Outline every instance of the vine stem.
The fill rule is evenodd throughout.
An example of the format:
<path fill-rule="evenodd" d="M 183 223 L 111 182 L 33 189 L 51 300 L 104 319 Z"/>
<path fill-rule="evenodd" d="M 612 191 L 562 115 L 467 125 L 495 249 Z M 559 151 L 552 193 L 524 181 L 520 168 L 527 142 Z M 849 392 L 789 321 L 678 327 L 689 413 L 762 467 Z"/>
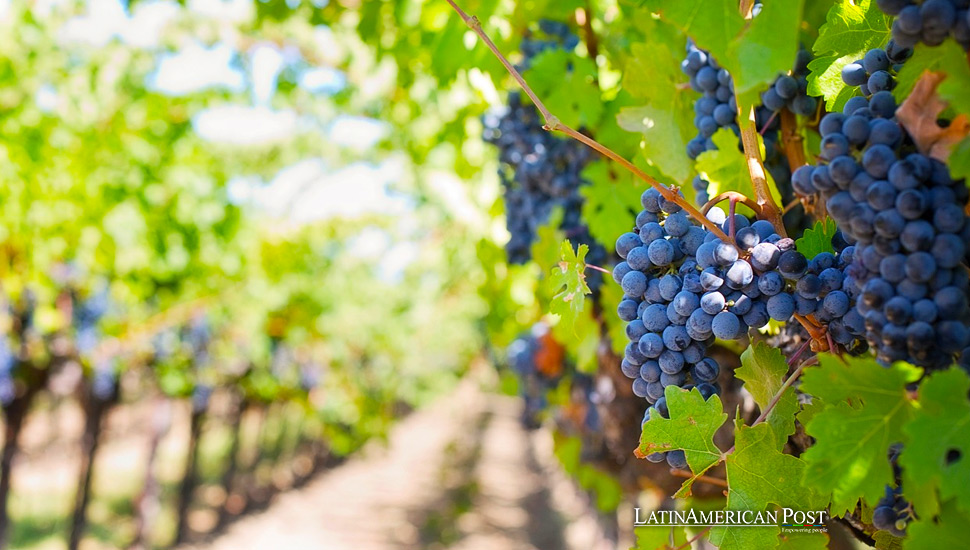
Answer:
<path fill-rule="evenodd" d="M 754 106 L 750 106 L 746 117 L 739 117 L 741 123 L 740 128 L 742 143 L 750 177 L 756 196 L 756 201 L 761 207 L 761 217 L 772 223 L 779 235 L 787 237 L 780 210 L 771 195 L 759 149 Z"/>
<path fill-rule="evenodd" d="M 761 212 L 761 207 L 752 199 L 736 191 L 725 191 L 712 198 L 701 207 L 701 212 L 705 215 L 716 205 L 724 200 L 729 199 L 743 204 L 755 212 L 756 215 L 760 216 Z"/>
<path fill-rule="evenodd" d="M 591 264 L 585 264 L 585 267 L 593 269 L 607 274 L 611 274 L 612 272 L 599 266 L 598 266 Z"/>
<path fill-rule="evenodd" d="M 711 527 L 706 527 L 700 531 L 691 538 L 681 545 L 675 548 L 674 550 L 684 550 L 690 548 L 693 543 L 705 535 L 710 531 Z"/>
<path fill-rule="evenodd" d="M 704 475 L 695 476 L 691 471 L 677 468 L 670 469 L 671 474 L 677 477 L 690 478 L 716 486 L 724 488 L 729 488 L 726 480 L 720 478 Z"/>
<path fill-rule="evenodd" d="M 564 124 L 548 110 L 520 74 L 485 33 L 478 18 L 463 11 L 454 0 L 447 0 L 450 6 L 456 11 L 463 21 L 486 45 L 502 64 L 532 101 L 545 120 L 544 129 L 548 131 L 559 131 L 591 148 L 622 166 L 637 177 L 654 188 L 668 201 L 678 205 L 690 215 L 724 242 L 737 247 L 719 227 L 708 219 L 695 207 L 673 189 L 662 184 L 604 145 Z"/>
<path fill-rule="evenodd" d="M 786 390 L 800 377 L 805 367 L 815 364 L 818 360 L 816 355 L 801 363 L 783 383 L 779 389 L 772 397 L 761 413 L 750 426 L 753 427 L 765 421 L 769 414 L 778 403 Z M 721 457 L 725 457 L 730 454 L 736 449 L 733 444 Z"/>
<path fill-rule="evenodd" d="M 781 139 L 790 170 L 793 172 L 800 167 L 806 164 L 806 160 L 804 150 L 802 136 L 798 133 L 796 115 L 787 109 L 782 109 L 780 122 L 781 124 Z"/>

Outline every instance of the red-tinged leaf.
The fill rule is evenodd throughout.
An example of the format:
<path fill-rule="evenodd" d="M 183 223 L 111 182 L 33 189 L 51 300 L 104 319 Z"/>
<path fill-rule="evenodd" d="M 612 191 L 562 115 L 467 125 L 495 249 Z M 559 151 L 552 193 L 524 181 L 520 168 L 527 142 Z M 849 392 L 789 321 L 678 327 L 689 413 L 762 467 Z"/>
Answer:
<path fill-rule="evenodd" d="M 906 129 L 922 153 L 944 162 L 948 160 L 953 146 L 970 134 L 970 121 L 965 114 L 957 115 L 946 128 L 940 127 L 937 121 L 941 112 L 949 105 L 937 95 L 937 89 L 946 77 L 945 73 L 925 71 L 921 76 L 910 95 L 898 109 L 896 115 L 898 120 Z"/>

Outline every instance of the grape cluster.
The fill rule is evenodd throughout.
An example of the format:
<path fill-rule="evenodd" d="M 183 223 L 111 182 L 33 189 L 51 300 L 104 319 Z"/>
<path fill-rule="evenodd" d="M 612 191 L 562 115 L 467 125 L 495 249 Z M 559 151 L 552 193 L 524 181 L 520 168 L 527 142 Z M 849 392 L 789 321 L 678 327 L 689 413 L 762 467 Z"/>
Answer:
<path fill-rule="evenodd" d="M 688 40 L 686 57 L 681 64 L 682 70 L 688 77 L 692 89 L 703 94 L 694 104 L 695 116 L 694 122 L 699 134 L 687 143 L 687 155 L 694 160 L 702 153 L 716 148 L 711 136 L 720 128 L 730 128 L 737 136 L 741 133 L 736 121 L 737 106 L 732 78 L 726 69 L 720 67 L 709 53 L 697 47 L 692 41 Z"/>
<path fill-rule="evenodd" d="M 856 247 L 843 243 L 840 233 L 832 242 L 837 253 L 821 252 L 812 258 L 804 275 L 795 282 L 796 313 L 803 315 L 813 315 L 815 320 L 827 327 L 828 336 L 832 338 L 833 342 L 841 345 L 852 354 L 858 354 L 867 350 L 868 346 L 865 340 L 865 325 L 864 318 L 855 307 L 860 291 L 853 277 L 847 271 L 854 259 Z"/>
<path fill-rule="evenodd" d="M 970 49 L 970 3 L 966 0 L 926 0 L 921 2 L 912 0 L 877 0 L 877 4 L 881 11 L 889 15 L 895 16 L 892 26 L 892 38 L 898 45 L 912 47 L 921 42 L 929 46 L 939 46 L 951 35 L 965 50 Z"/>
<path fill-rule="evenodd" d="M 813 114 L 817 107 L 817 99 L 807 94 L 808 63 L 813 59 L 808 51 L 801 49 L 798 53 L 795 65 L 790 75 L 786 74 L 780 75 L 768 90 L 761 94 L 762 104 L 756 110 L 756 124 L 764 139 L 765 148 L 764 165 L 775 181 L 784 201 L 790 200 L 793 196 L 790 184 L 791 171 L 786 157 L 780 143 L 780 120 L 777 115 L 780 110 L 786 109 L 798 115 L 807 116 Z M 688 155 L 695 159 L 700 153 L 716 148 L 710 137 L 721 127 L 730 128 L 737 136 L 740 132 L 736 119 L 737 104 L 733 94 L 733 80 L 726 70 L 719 67 L 710 54 L 689 42 L 687 57 L 682 61 L 681 68 L 690 78 L 691 87 L 704 95 L 694 103 L 695 115 L 694 122 L 699 134 L 688 143 Z M 709 182 L 698 175 L 692 181 L 697 204 L 702 205 L 709 201 L 708 188 Z M 711 71 L 716 71 L 716 87 L 711 79 Z"/>
<path fill-rule="evenodd" d="M 889 83 L 885 89 L 873 92 L 871 84 L 866 84 L 871 97 L 854 96 L 846 104 L 842 113 L 831 113 L 822 118 L 819 129 L 822 136 L 820 157 L 825 164 L 800 167 L 793 175 L 793 187 L 804 195 L 818 194 L 831 217 L 839 224 L 847 240 L 854 243 L 851 265 L 846 268 L 847 278 L 853 280 L 858 290 L 857 312 L 863 316 L 867 339 L 881 362 L 905 360 L 924 367 L 939 368 L 952 364 L 955 355 L 970 345 L 968 291 L 970 285 L 965 260 L 970 229 L 964 210 L 969 195 L 963 183 L 953 181 L 945 164 L 917 152 L 912 140 L 894 118 L 896 107 Z M 892 42 L 888 51 L 877 49 L 866 53 L 862 66 L 872 80 L 898 52 Z M 861 81 L 858 67 L 843 72 L 844 81 L 851 86 Z"/>
<path fill-rule="evenodd" d="M 761 94 L 762 106 L 773 113 L 785 108 L 798 115 L 805 116 L 813 115 L 817 107 L 817 100 L 807 94 L 807 77 L 809 73 L 808 65 L 812 58 L 811 54 L 806 50 L 800 49 L 796 58 L 796 62 L 791 75 L 781 75 L 775 80 L 770 88 Z"/>
<path fill-rule="evenodd" d="M 541 115 L 531 103 L 524 101 L 519 93 L 509 93 L 508 109 L 501 113 L 489 113 L 484 116 L 484 140 L 498 147 L 501 167 L 499 173 L 503 186 L 506 211 L 506 224 L 511 237 L 506 246 L 508 262 L 522 264 L 531 260 L 531 245 L 536 238 L 538 229 L 546 224 L 555 208 L 561 209 L 563 216 L 561 227 L 572 242 L 589 245 L 588 262 L 594 264 L 606 263 L 606 250 L 593 240 L 581 219 L 581 210 L 584 200 L 578 189 L 587 182 L 581 176 L 582 169 L 594 158 L 591 150 L 577 141 L 558 138 L 544 129 Z M 576 42 L 564 24 L 545 21 L 539 25 L 559 40 L 523 39 L 524 58 L 519 67 L 527 66 L 535 54 L 553 47 L 575 49 Z M 588 282 L 595 291 L 601 281 L 601 276 L 591 274 Z"/>
<path fill-rule="evenodd" d="M 876 48 L 867 51 L 863 58 L 855 61 L 844 66 L 841 72 L 842 81 L 850 86 L 857 86 L 862 95 L 868 97 L 879 92 L 892 90 L 895 85 L 895 75 L 904 63 L 912 54 L 912 49 L 900 46 L 895 40 L 891 40 L 888 44 L 886 49 Z"/>
<path fill-rule="evenodd" d="M 795 304 L 789 280 L 803 274 L 809 265 L 805 257 L 794 249 L 794 241 L 777 234 L 769 222 L 762 220 L 752 222 L 738 214 L 731 221 L 717 206 L 709 211 L 708 219 L 722 226 L 725 233 L 734 234 L 736 243 L 724 243 L 713 233 L 692 221 L 678 205 L 666 200 L 657 190 L 650 188 L 641 197 L 644 210 L 637 216 L 635 229 L 618 237 L 615 250 L 624 260 L 613 269 L 613 276 L 623 289 L 624 297 L 618 307 L 618 316 L 627 323 L 626 332 L 631 341 L 627 347 L 621 369 L 633 382 L 634 393 L 648 400 L 663 414 L 665 407 L 663 393 L 665 386 L 696 387 L 706 398 L 719 391 L 715 382 L 719 369 L 718 364 L 706 356 L 707 347 L 716 339 L 737 340 L 745 337 L 749 328 L 761 328 L 772 318 L 788 320 L 794 312 Z M 742 259 L 739 250 L 749 255 Z"/>

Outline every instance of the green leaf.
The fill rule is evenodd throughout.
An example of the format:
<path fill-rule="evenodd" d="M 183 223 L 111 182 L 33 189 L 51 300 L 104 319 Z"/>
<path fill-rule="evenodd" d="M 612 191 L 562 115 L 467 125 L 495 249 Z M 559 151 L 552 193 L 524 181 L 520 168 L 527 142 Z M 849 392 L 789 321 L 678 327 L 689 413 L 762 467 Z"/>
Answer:
<path fill-rule="evenodd" d="M 680 28 L 693 39 L 698 46 L 710 52 L 719 63 L 731 73 L 737 93 L 742 95 L 774 80 L 780 73 L 789 71 L 794 63 L 798 47 L 798 32 L 805 0 L 792 0 L 784 2 L 765 2 L 760 15 L 747 23 L 741 16 L 736 2 L 729 0 L 654 0 L 647 3 L 663 19 Z"/>
<path fill-rule="evenodd" d="M 727 510 L 765 511 L 771 507 L 784 507 L 802 511 L 823 510 L 827 501 L 807 484 L 800 483 L 807 465 L 799 458 L 781 453 L 776 446 L 773 430 L 765 423 L 750 427 L 739 424 L 736 431 L 735 451 L 726 458 L 727 479 L 729 487 Z M 778 527 L 716 527 L 711 530 L 711 542 L 724 550 L 758 548 L 775 548 L 779 542 L 778 537 L 782 530 Z M 811 541 L 815 539 L 822 541 L 823 547 L 826 537 L 820 534 L 798 535 L 786 533 L 784 537 L 793 540 Z"/>
<path fill-rule="evenodd" d="M 638 107 L 624 107 L 617 115 L 617 123 L 625 130 L 642 134 L 641 149 L 646 159 L 671 179 L 681 183 L 688 177 L 690 169 L 689 160 L 685 153 L 687 142 L 693 137 L 684 130 L 683 120 L 678 117 L 676 108 L 670 106 L 645 105 Z"/>
<path fill-rule="evenodd" d="M 636 540 L 636 546 L 631 550 L 658 550 L 670 548 L 678 548 L 685 544 L 687 540 L 686 528 L 682 527 L 648 526 L 639 526 L 634 528 L 634 532 Z"/>
<path fill-rule="evenodd" d="M 867 50 L 882 45 L 888 40 L 892 18 L 881 12 L 873 0 L 839 0 L 829 11 L 826 24 L 820 29 L 818 38 L 812 47 L 816 58 L 809 64 L 808 91 L 810 95 L 823 96 L 826 102 L 826 108 L 830 111 L 840 110 L 848 98 L 856 94 L 856 87 L 846 87 L 841 80 L 841 70 L 847 64 L 863 57 Z"/>
<path fill-rule="evenodd" d="M 723 411 L 720 399 L 716 394 L 706 401 L 696 388 L 688 391 L 669 385 L 665 390 L 670 419 L 663 418 L 658 414 L 652 414 L 650 419 L 643 427 L 639 450 L 643 455 L 670 450 L 683 449 L 691 470 L 696 474 L 702 473 L 720 460 L 721 452 L 713 442 L 713 435 L 728 417 Z"/>
<path fill-rule="evenodd" d="M 875 542 L 875 548 L 878 550 L 902 550 L 903 546 L 902 542 L 903 539 L 896 537 L 886 531 L 878 531 L 872 535 Z"/>
<path fill-rule="evenodd" d="M 832 239 L 838 230 L 836 223 L 832 218 L 827 218 L 823 221 L 816 221 L 814 227 L 805 231 L 802 237 L 796 240 L 796 250 L 806 256 L 806 258 L 811 259 L 823 252 L 829 252 L 834 254 L 835 251 L 832 245 Z"/>
<path fill-rule="evenodd" d="M 783 2 L 765 2 L 759 15 L 751 20 L 750 24 L 743 34 L 734 39 L 729 47 L 729 56 L 725 58 L 726 67 L 732 75 L 736 92 L 740 95 L 772 82 L 782 73 L 790 71 L 794 64 L 798 49 L 798 35 L 805 0 L 787 0 Z"/>
<path fill-rule="evenodd" d="M 556 207 L 550 214 L 546 223 L 537 229 L 536 239 L 532 244 L 530 250 L 533 262 L 540 267 L 543 273 L 549 272 L 557 265 L 561 258 L 562 243 L 565 238 L 565 232 L 560 228 L 563 217 L 563 211 L 562 207 Z M 554 291 L 559 291 L 557 286 Z"/>
<path fill-rule="evenodd" d="M 854 508 L 859 497 L 875 503 L 883 494 L 885 485 L 893 483 L 893 475 L 887 454 L 890 445 L 904 440 L 901 427 L 912 415 L 913 405 L 907 396 L 906 385 L 919 379 L 922 370 L 900 362 L 888 368 L 882 367 L 872 358 L 848 358 L 845 362 L 829 354 L 820 354 L 820 366 L 806 369 L 802 377 L 801 390 L 823 400 L 826 408 L 816 414 L 806 426 L 806 432 L 817 440 L 802 456 L 808 465 L 803 482 L 832 495 L 831 513 L 838 516 Z"/>
<path fill-rule="evenodd" d="M 590 183 L 580 187 L 579 191 L 585 200 L 582 207 L 582 217 L 593 237 L 607 248 L 612 248 L 618 235 L 630 230 L 632 226 L 631 222 L 642 207 L 640 202 L 641 188 L 634 183 L 633 176 L 613 163 L 607 162 L 592 162 L 583 170 L 582 175 Z"/>
<path fill-rule="evenodd" d="M 698 46 L 718 55 L 727 52 L 729 45 L 741 32 L 746 22 L 740 14 L 737 2 L 730 0 L 649 0 L 645 3 L 654 13 L 659 13 L 662 19 L 681 29 L 696 42 Z"/>
<path fill-rule="evenodd" d="M 591 292 L 585 281 L 585 257 L 588 251 L 588 246 L 582 243 L 575 252 L 568 240 L 563 240 L 560 249 L 560 260 L 557 267 L 553 268 L 548 279 L 548 288 L 555 294 L 550 305 L 550 312 L 560 316 L 560 323 L 568 327 L 575 328 L 577 317 L 584 311 L 585 295 Z"/>
<path fill-rule="evenodd" d="M 923 517 L 910 524 L 907 530 L 908 535 L 903 544 L 904 550 L 929 550 L 967 548 L 967 535 L 970 531 L 970 515 L 959 509 L 956 503 L 951 500 L 942 505 L 941 512 L 937 518 Z M 965 479 L 960 482 L 965 485 Z"/>
<path fill-rule="evenodd" d="M 595 82 L 596 66 L 590 59 L 577 56 L 559 48 L 550 48 L 534 57 L 531 67 L 523 75 L 549 110 L 553 113 L 565 124 L 574 128 L 595 127 L 603 114 L 604 106 L 600 91 Z"/>
<path fill-rule="evenodd" d="M 717 131 L 712 138 L 718 149 L 706 151 L 698 156 L 695 167 L 700 174 L 710 182 L 708 190 L 712 197 L 726 191 L 736 191 L 750 198 L 756 197 L 754 192 L 744 155 L 738 148 L 738 138 L 730 129 L 722 128 Z M 769 186 L 776 203 L 780 203 L 781 199 L 769 176 Z M 740 209 L 747 210 L 745 206 L 739 206 Z"/>
<path fill-rule="evenodd" d="M 643 30 L 647 41 L 631 45 L 631 54 L 625 61 L 622 85 L 637 101 L 631 106 L 622 108 L 616 116 L 617 123 L 625 130 L 642 134 L 641 150 L 648 162 L 655 166 L 667 177 L 677 182 L 684 182 L 690 174 L 690 161 L 684 153 L 687 143 L 696 133 L 693 123 L 693 104 L 698 94 L 682 84 L 688 81 L 680 66 L 682 55 L 682 39 L 673 37 L 671 27 L 651 18 L 647 17 L 644 24 L 650 27 Z M 656 85 L 659 80 L 666 85 Z"/>
<path fill-rule="evenodd" d="M 970 183 L 970 136 L 962 140 L 953 147 L 949 160 L 951 176 L 955 179 L 965 178 Z"/>
<path fill-rule="evenodd" d="M 780 350 L 763 342 L 760 342 L 747 348 L 741 355 L 741 367 L 735 371 L 735 376 L 744 381 L 745 386 L 761 409 L 765 408 L 782 386 L 789 369 L 787 362 Z M 795 414 L 800 410 L 793 387 L 788 387 L 767 417 L 765 422 L 771 427 L 775 437 L 776 447 L 779 451 L 784 447 L 789 435 L 795 432 Z"/>
<path fill-rule="evenodd" d="M 837 55 L 819 56 L 812 60 L 808 66 L 809 72 L 807 94 L 814 96 L 822 96 L 825 101 L 826 110 L 830 112 L 840 112 L 848 100 L 852 97 L 858 95 L 858 88 L 846 86 L 841 78 L 841 72 L 844 66 L 860 58 L 860 52 L 854 52 L 850 54 L 841 56 Z"/>
<path fill-rule="evenodd" d="M 902 429 L 909 439 L 899 458 L 899 462 L 905 474 L 904 490 L 909 487 L 937 488 L 941 500 L 952 500 L 965 511 L 970 511 L 970 485 L 966 484 L 970 477 L 970 401 L 966 398 L 970 387 L 970 379 L 963 370 L 953 367 L 948 370 L 935 373 L 923 380 L 920 386 L 918 406 L 911 419 Z M 956 452 L 960 457 L 948 463 L 947 455 Z"/>

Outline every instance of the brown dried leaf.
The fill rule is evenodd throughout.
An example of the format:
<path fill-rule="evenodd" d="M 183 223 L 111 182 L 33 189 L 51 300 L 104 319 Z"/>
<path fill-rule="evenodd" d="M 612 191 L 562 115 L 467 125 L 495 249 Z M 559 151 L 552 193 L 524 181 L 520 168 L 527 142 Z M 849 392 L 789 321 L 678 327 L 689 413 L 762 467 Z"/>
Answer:
<path fill-rule="evenodd" d="M 946 74 L 939 72 L 934 73 L 927 70 L 921 76 L 910 95 L 897 110 L 896 117 L 910 135 L 922 153 L 944 162 L 948 160 L 952 147 L 970 133 L 970 121 L 963 113 L 953 119 L 948 127 L 942 129 L 937 123 L 938 116 L 949 105 L 936 94 L 937 86 L 946 78 Z"/>

